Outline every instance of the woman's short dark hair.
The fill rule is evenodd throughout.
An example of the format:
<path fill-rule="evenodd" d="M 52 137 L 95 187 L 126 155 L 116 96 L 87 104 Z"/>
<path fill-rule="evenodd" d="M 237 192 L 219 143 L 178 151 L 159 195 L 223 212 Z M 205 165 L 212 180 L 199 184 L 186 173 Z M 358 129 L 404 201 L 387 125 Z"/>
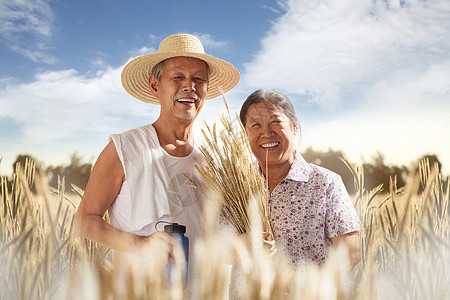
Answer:
<path fill-rule="evenodd" d="M 246 99 L 243 104 L 240 111 L 240 119 L 245 128 L 246 123 L 247 113 L 250 106 L 257 103 L 265 102 L 269 103 L 282 110 L 285 115 L 291 120 L 292 124 L 298 125 L 298 120 L 295 114 L 294 108 L 289 98 L 285 95 L 280 92 L 274 90 L 266 89 L 261 89 L 254 92 L 250 95 Z"/>

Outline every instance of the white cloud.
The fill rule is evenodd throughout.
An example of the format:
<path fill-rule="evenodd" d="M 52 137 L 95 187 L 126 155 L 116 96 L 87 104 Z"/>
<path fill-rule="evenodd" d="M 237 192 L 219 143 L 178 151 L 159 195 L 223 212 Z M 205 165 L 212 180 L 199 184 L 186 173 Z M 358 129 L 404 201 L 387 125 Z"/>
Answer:
<path fill-rule="evenodd" d="M 428 67 L 421 72 L 417 72 L 406 70 L 389 74 L 375 82 L 367 90 L 365 102 L 374 106 L 391 107 L 391 109 L 398 109 L 407 110 L 411 107 L 424 109 L 429 108 L 434 109 L 438 108 L 441 110 L 450 109 L 450 58 L 447 60 L 443 60 L 435 64 L 430 63 Z"/>
<path fill-rule="evenodd" d="M 151 47 L 143 47 L 137 51 L 138 53 L 138 55 L 143 55 L 152 53 L 156 53 L 158 51 L 155 48 Z"/>
<path fill-rule="evenodd" d="M 151 47 L 144 46 L 139 49 L 133 49 L 130 51 L 129 52 L 130 57 L 134 58 L 135 57 L 152 53 L 156 53 L 158 50 L 157 48 L 151 46 Z M 160 42 L 158 37 L 152 34 L 149 34 L 148 37 L 151 44 L 156 44 L 156 47 L 160 46 L 156 43 L 159 43 Z"/>
<path fill-rule="evenodd" d="M 47 64 L 53 64 L 57 62 L 57 59 L 53 56 L 43 51 L 35 50 L 30 50 L 18 45 L 10 45 L 9 47 L 12 51 L 22 55 L 26 57 L 34 62 L 38 63 L 41 62 Z"/>
<path fill-rule="evenodd" d="M 148 36 L 149 40 L 153 42 L 158 40 L 158 37 L 152 34 L 149 34 Z"/>
<path fill-rule="evenodd" d="M 206 50 L 207 52 L 212 50 L 226 48 L 228 45 L 228 41 L 223 41 L 217 40 L 209 34 L 199 33 L 200 32 L 196 32 L 191 34 L 199 38 L 205 48 L 205 52 Z"/>
<path fill-rule="evenodd" d="M 123 90 L 120 80 L 120 73 L 123 67 L 113 68 L 106 66 L 104 70 L 96 72 L 95 77 L 89 77 L 71 69 L 37 74 L 31 83 L 22 84 L 18 83 L 12 78 L 0 80 L 0 128 L 5 124 L 10 130 L 0 138 L 0 144 L 7 145 L 0 150 L 0 157 L 4 157 L 0 169 L 0 173 L 11 175 L 10 168 L 17 154 L 30 154 L 42 161 L 47 165 L 66 163 L 70 154 L 77 150 L 88 159 L 95 158 L 106 144 L 109 134 L 117 133 L 153 122 L 159 113 L 159 106 L 145 103 L 133 98 Z"/>
<path fill-rule="evenodd" d="M 133 58 L 144 55 L 152 53 L 156 53 L 158 50 L 153 47 L 150 47 L 144 46 L 142 47 L 136 50 L 136 48 L 129 51 L 128 52 L 128 53 L 130 57 L 129 61 L 130 60 Z"/>
<path fill-rule="evenodd" d="M 424 72 L 431 61 L 439 62 L 447 58 L 450 50 L 450 3 L 446 1 L 405 1 L 405 5 L 400 6 L 398 1 L 372 1 L 366 0 L 330 1 L 288 1 L 288 12 L 276 21 L 271 31 L 262 41 L 262 48 L 253 61 L 245 66 L 245 83 L 249 86 L 264 86 L 282 89 L 287 93 L 309 95 L 311 101 L 331 108 L 342 103 L 344 95 L 356 88 L 360 89 L 373 82 L 388 75 L 405 69 L 416 72 Z"/>
<path fill-rule="evenodd" d="M 0 0 L 0 35 L 1 39 L 10 50 L 25 56 L 35 62 L 53 63 L 57 60 L 47 53 L 47 43 L 51 38 L 54 30 L 53 28 L 54 14 L 48 2 L 40 0 Z"/>
<path fill-rule="evenodd" d="M 15 0 L 0 0 L 0 33 L 5 36 L 12 38 L 14 34 L 26 32 L 30 32 L 42 36 L 50 36 L 52 31 L 51 25 L 54 17 L 51 9 L 47 2 L 48 1 L 34 0 L 23 0 L 19 1 Z"/>
<path fill-rule="evenodd" d="M 342 1 L 327 0 L 321 1 L 309 1 L 291 0 L 285 2 L 286 13 L 274 22 L 271 31 L 262 39 L 261 48 L 252 61 L 245 65 L 241 83 L 247 90 L 264 87 L 277 89 L 298 99 L 307 99 L 310 105 L 297 103 L 296 107 L 305 110 L 299 114 L 308 114 L 308 109 L 320 108 L 328 119 L 315 112 L 316 120 L 309 119 L 304 126 L 304 145 L 310 144 L 325 150 L 329 148 L 342 149 L 354 158 L 362 155 L 368 160 L 378 149 L 390 162 L 407 164 L 425 153 L 436 153 L 447 168 L 447 174 L 450 163 L 448 152 L 450 148 L 449 124 L 450 100 L 450 2 L 417 0 L 393 1 L 350 0 Z"/>
<path fill-rule="evenodd" d="M 134 118 L 152 118 L 155 114 L 152 108 L 159 111 L 159 107 L 150 107 L 126 94 L 121 87 L 120 78 L 121 68 L 108 68 L 104 71 L 98 72 L 95 77 L 91 78 L 81 75 L 72 69 L 38 74 L 33 82 L 26 84 L 16 84 L 6 81 L 0 92 L 0 117 L 8 118 L 21 126 L 24 141 L 32 141 L 37 144 L 81 134 L 99 135 L 124 130 Z"/>

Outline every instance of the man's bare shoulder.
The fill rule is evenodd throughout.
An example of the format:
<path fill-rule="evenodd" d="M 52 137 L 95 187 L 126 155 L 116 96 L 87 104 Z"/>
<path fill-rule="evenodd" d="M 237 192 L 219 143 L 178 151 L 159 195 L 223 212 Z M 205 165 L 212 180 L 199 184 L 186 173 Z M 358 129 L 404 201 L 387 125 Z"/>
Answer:
<path fill-rule="evenodd" d="M 114 144 L 111 140 L 100 154 L 94 166 L 92 174 L 94 176 L 98 175 L 107 177 L 112 176 L 114 177 L 119 176 L 122 178 L 124 177 L 124 173 L 122 164 L 120 160 L 116 149 Z"/>

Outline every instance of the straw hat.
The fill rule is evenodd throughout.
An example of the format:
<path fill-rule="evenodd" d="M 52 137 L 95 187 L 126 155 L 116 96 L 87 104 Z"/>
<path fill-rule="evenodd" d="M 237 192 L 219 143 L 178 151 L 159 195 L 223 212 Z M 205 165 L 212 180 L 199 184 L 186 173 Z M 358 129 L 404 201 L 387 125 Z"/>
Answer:
<path fill-rule="evenodd" d="M 200 59 L 206 62 L 210 69 L 208 91 L 206 99 L 214 98 L 232 89 L 238 83 L 240 76 L 236 68 L 228 62 L 205 54 L 203 46 L 197 37 L 187 34 L 175 34 L 167 37 L 161 41 L 158 52 L 137 57 L 126 64 L 122 72 L 121 77 L 122 84 L 126 91 L 134 97 L 142 101 L 155 104 L 159 104 L 159 100 L 153 96 L 149 88 L 148 80 L 154 66 L 165 59 L 182 56 L 185 57 L 192 57 Z"/>

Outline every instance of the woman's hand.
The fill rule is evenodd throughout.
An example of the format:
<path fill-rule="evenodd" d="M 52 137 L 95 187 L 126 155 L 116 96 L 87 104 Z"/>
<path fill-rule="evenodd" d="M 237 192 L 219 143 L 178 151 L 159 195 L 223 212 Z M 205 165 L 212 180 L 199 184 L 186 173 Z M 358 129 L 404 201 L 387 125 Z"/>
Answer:
<path fill-rule="evenodd" d="M 264 249 L 268 250 L 269 252 L 270 257 L 272 257 L 277 251 L 275 240 L 270 241 L 266 239 L 272 235 L 268 232 L 261 232 L 262 244 Z M 250 249 L 251 241 L 251 237 L 249 232 L 242 234 L 240 234 L 236 237 L 249 249 Z"/>
<path fill-rule="evenodd" d="M 263 238 L 263 247 L 268 250 L 270 251 L 270 257 L 272 257 L 277 251 L 275 240 L 273 239 L 270 241 L 266 239 L 271 236 L 270 232 L 262 232 Z"/>

